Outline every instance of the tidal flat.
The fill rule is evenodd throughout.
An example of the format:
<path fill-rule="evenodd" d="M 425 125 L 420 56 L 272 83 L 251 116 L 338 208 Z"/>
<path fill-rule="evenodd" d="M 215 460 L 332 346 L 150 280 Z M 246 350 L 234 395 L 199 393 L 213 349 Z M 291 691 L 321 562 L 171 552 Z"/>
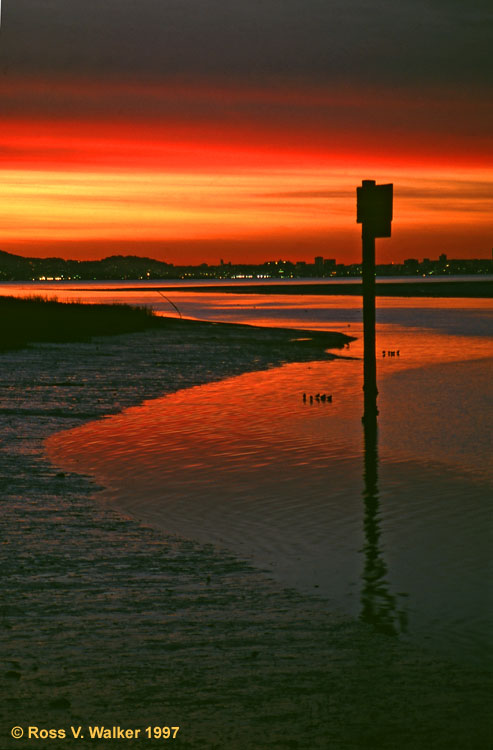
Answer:
<path fill-rule="evenodd" d="M 263 343 L 243 328 L 174 323 L 172 327 L 78 343 L 45 343 L 1 354 L 2 492 L 2 563 L 4 592 L 0 630 L 4 663 L 0 748 L 20 747 L 10 736 L 12 726 L 66 727 L 95 725 L 136 727 L 180 725 L 176 745 L 193 748 L 409 748 L 488 748 L 493 734 L 491 711 L 492 676 L 485 668 L 463 666 L 391 637 L 373 632 L 370 626 L 332 611 L 324 598 L 282 588 L 263 571 L 226 551 L 140 524 L 97 500 L 97 487 L 88 477 L 58 471 L 46 460 L 42 442 L 50 435 L 168 393 L 250 371 L 261 370 L 287 362 L 330 360 L 323 343 L 318 347 L 262 335 Z M 84 739 L 36 740 L 36 748 L 95 746 L 88 736 Z M 142 747 L 162 747 L 163 739 L 142 741 Z M 120 747 L 121 741 L 105 741 L 105 747 Z"/>

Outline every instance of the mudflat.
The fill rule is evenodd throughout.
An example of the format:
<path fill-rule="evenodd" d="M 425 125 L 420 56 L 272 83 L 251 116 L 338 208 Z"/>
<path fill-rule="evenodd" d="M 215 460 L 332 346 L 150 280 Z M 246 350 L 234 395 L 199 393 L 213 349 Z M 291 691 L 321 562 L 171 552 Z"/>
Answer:
<path fill-rule="evenodd" d="M 181 727 L 174 743 L 185 748 L 458 748 L 487 748 L 493 731 L 490 702 L 493 677 L 486 670 L 459 665 L 372 631 L 368 626 L 333 612 L 326 599 L 282 588 L 261 571 L 228 552 L 143 525 L 98 502 L 96 485 L 78 474 L 61 474 L 45 458 L 42 441 L 53 433 L 175 390 L 292 361 L 330 358 L 325 349 L 289 340 L 260 340 L 238 328 L 175 323 L 171 326 L 79 343 L 44 343 L 2 354 L 0 422 L 5 440 L 1 448 L 4 597 L 0 636 L 5 668 L 3 686 L 1 748 L 20 746 L 10 735 L 12 726 L 68 729 L 60 747 L 93 747 L 93 741 L 70 736 L 69 726 Z M 37 748 L 56 748 L 57 741 L 39 739 Z M 163 740 L 152 737 L 142 746 L 161 747 Z"/>

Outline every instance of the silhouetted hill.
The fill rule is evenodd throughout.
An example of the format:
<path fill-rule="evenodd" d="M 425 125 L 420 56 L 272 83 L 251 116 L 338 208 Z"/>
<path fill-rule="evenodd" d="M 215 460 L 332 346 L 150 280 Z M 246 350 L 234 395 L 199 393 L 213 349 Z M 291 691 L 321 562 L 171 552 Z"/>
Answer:
<path fill-rule="evenodd" d="M 15 279 L 22 278 L 27 278 L 27 274 L 31 273 L 30 259 L 8 253 L 0 250 L 0 279 L 7 279 L 11 278 Z"/>
<path fill-rule="evenodd" d="M 55 257 L 45 258 L 22 257 L 0 250 L 0 279 L 5 281 L 38 280 L 61 278 L 66 280 L 91 279 L 121 279 L 164 278 L 169 277 L 173 265 L 145 257 L 115 255 L 101 260 L 89 261 L 67 260 Z"/>

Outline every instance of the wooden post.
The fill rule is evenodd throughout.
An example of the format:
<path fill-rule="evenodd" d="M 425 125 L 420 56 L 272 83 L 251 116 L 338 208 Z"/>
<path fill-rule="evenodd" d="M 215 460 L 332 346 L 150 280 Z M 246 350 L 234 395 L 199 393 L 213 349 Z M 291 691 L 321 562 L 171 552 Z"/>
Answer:
<path fill-rule="evenodd" d="M 378 414 L 377 403 L 376 356 L 375 331 L 376 321 L 375 288 L 375 238 L 370 230 L 363 225 L 362 239 L 363 253 L 363 276 L 362 280 L 363 292 L 363 315 L 364 337 L 364 420 Z"/>
<path fill-rule="evenodd" d="M 364 413 L 363 420 L 374 421 L 378 413 L 377 404 L 377 395 L 375 337 L 376 316 L 375 311 L 375 237 L 390 237 L 391 231 L 393 193 L 393 185 L 389 184 L 377 186 L 374 180 L 364 180 L 361 187 L 357 187 L 357 222 L 362 224 L 362 278 L 363 300 L 364 348 Z"/>

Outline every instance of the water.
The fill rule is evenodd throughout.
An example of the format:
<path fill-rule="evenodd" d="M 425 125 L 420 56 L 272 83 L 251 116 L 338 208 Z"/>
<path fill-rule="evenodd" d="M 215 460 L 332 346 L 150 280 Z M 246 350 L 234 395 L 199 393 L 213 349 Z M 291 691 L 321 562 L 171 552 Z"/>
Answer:
<path fill-rule="evenodd" d="M 379 410 L 378 442 L 365 439 L 362 428 L 361 298 L 340 297 L 195 294 L 178 289 L 170 298 L 187 317 L 345 331 L 359 338 L 334 361 L 292 364 L 266 372 L 249 374 L 171 394 L 122 413 L 55 436 L 48 443 L 48 452 L 57 466 L 94 475 L 106 488 L 99 498 L 165 531 L 226 547 L 269 571 L 281 584 L 324 596 L 332 607 L 367 620 L 384 632 L 396 632 L 454 657 L 479 663 L 492 658 L 493 604 L 489 581 L 492 555 L 490 386 L 493 360 L 491 300 L 379 298 L 377 332 Z M 118 293 L 120 301 L 149 302 L 149 292 Z M 86 293 L 92 299 L 116 293 L 99 288 Z M 160 312 L 172 311 L 165 299 L 153 303 Z M 332 402 L 313 399 L 316 394 L 332 394 Z"/>
<path fill-rule="evenodd" d="M 0 294 L 19 296 L 39 295 L 64 301 L 123 303 L 149 306 L 159 315 L 204 320 L 329 330 L 340 330 L 351 335 L 359 335 L 362 331 L 361 296 L 298 295 L 232 294 L 212 292 L 196 293 L 186 291 L 188 286 L 208 286 L 212 282 L 193 280 L 158 282 L 154 281 L 66 282 L 43 284 L 36 282 L 14 283 L 0 283 Z M 377 321 L 381 333 L 384 326 L 398 325 L 401 329 L 422 328 L 472 336 L 491 336 L 493 328 L 493 304 L 491 299 L 445 298 L 420 298 L 378 297 Z M 165 297 L 153 290 L 157 286 L 176 287 L 165 292 Z M 352 278 L 330 282 L 342 285 L 360 281 Z M 471 277 L 445 277 L 439 279 L 446 281 L 463 279 L 471 281 Z M 424 280 L 405 277 L 395 281 L 411 283 Z M 230 281 L 213 280 L 214 286 L 231 285 Z M 286 280 L 282 284 L 288 288 L 292 282 L 298 284 L 300 280 Z M 320 279 L 302 281 L 309 287 L 313 283 L 320 283 Z M 489 280 L 489 276 L 481 275 L 477 280 Z M 255 280 L 248 280 L 248 286 L 255 285 Z M 261 280 L 259 284 L 268 285 L 269 281 Z M 235 282 L 240 291 L 243 283 Z"/>

